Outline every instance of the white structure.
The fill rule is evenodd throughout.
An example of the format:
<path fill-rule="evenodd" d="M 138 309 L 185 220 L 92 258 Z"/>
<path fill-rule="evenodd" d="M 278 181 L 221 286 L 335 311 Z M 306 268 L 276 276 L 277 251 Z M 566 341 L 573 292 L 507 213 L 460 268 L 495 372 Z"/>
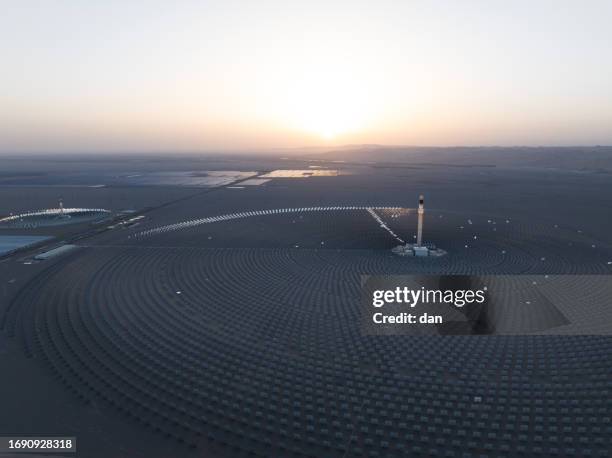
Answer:
<path fill-rule="evenodd" d="M 424 204 L 424 195 L 419 195 L 419 203 L 417 211 L 418 217 L 418 221 L 416 243 L 407 243 L 403 245 L 400 245 L 392 249 L 393 253 L 403 256 L 430 257 L 438 257 L 446 255 L 446 251 L 441 249 L 430 243 L 424 245 L 422 240 L 423 232 Z"/>
<path fill-rule="evenodd" d="M 425 256 L 429 256 L 429 250 L 427 247 L 419 246 L 414 246 L 412 249 L 414 256 L 418 256 L 420 257 Z"/>
<path fill-rule="evenodd" d="M 68 244 L 64 244 L 50 250 L 38 254 L 33 258 L 40 261 L 47 260 L 66 253 L 78 247 L 76 245 Z"/>
<path fill-rule="evenodd" d="M 424 204 L 424 196 L 420 194 L 419 199 L 419 204 L 417 214 L 418 212 L 418 218 L 417 239 L 416 246 L 421 247 L 422 245 L 422 234 L 423 226 Z"/>

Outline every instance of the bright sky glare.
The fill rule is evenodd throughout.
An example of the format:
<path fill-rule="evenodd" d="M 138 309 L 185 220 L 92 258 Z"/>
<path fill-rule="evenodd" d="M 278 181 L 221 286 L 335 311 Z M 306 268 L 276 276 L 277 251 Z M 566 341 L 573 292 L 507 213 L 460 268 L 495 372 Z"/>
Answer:
<path fill-rule="evenodd" d="M 0 151 L 211 151 L 360 143 L 427 145 L 573 145 L 612 144 L 612 2 L 608 0 L 489 0 L 305 1 L 277 0 L 167 1 L 11 0 L 3 2 L 0 17 Z"/>

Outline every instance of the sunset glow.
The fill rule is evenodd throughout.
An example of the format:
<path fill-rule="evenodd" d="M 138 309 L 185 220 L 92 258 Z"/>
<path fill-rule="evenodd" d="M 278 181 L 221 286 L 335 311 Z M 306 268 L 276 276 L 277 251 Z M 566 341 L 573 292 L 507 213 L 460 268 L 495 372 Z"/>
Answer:
<path fill-rule="evenodd" d="M 13 2 L 4 9 L 0 22 L 3 70 L 0 74 L 0 151 L 81 150 L 237 150 L 352 143 L 415 144 L 419 145 L 612 144 L 612 64 L 607 46 L 612 40 L 612 32 L 607 23 L 612 14 L 612 2 L 592 0 L 587 7 L 575 2 L 435 2 L 304 2 L 298 7 L 290 2 L 271 1 L 182 2 L 180 6 L 151 0 L 149 8 L 125 2 L 75 2 Z"/>

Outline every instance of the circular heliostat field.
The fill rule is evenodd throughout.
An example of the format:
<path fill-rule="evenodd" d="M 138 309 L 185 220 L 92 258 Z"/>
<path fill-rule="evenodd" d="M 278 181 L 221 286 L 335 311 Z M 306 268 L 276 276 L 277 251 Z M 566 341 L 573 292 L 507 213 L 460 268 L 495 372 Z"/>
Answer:
<path fill-rule="evenodd" d="M 360 274 L 446 273 L 610 273 L 610 250 L 574 229 L 428 211 L 424 238 L 449 252 L 447 256 L 428 259 L 400 257 L 390 251 L 400 240 L 409 241 L 416 229 L 414 210 L 391 207 L 315 207 L 242 212 L 138 229 L 117 240 L 84 246 L 44 272 L 48 279 L 22 291 L 2 318 L 2 326 L 20 335 L 27 352 L 42 358 L 84 400 L 104 399 L 125 415 L 181 443 L 216 456 L 319 457 L 462 456 L 463 451 L 482 456 L 494 449 L 504 456 L 550 456 L 551 451 L 579 446 L 594 456 L 604 456 L 610 446 L 609 370 L 612 339 L 605 337 L 447 337 L 362 336 L 359 316 Z"/>
<path fill-rule="evenodd" d="M 54 208 L 8 216 L 0 219 L 0 228 L 12 228 L 23 229 L 74 224 L 97 221 L 110 217 L 110 211 L 102 209 L 76 208 Z"/>

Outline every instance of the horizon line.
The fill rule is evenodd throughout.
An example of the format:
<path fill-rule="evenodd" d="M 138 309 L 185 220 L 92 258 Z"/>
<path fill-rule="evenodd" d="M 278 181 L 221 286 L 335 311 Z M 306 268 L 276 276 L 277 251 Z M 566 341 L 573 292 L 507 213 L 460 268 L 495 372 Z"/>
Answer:
<path fill-rule="evenodd" d="M 258 148 L 243 148 L 221 149 L 216 148 L 191 150 L 181 149 L 174 150 L 170 149 L 158 150 L 137 149 L 113 150 L 85 150 L 79 151 L 71 148 L 66 150 L 24 150 L 6 151 L 0 150 L 0 155 L 5 157 L 25 155 L 36 156 L 63 155 L 139 155 L 143 154 L 156 155 L 178 154 L 193 155 L 238 154 L 270 154 L 284 152 L 300 152 L 322 150 L 332 151 L 342 149 L 397 149 L 463 149 L 571 149 L 575 148 L 602 149 L 612 148 L 612 144 L 591 144 L 557 145 L 540 144 L 536 145 L 526 144 L 504 145 L 493 144 L 473 145 L 411 145 L 364 143 L 362 144 L 353 144 L 282 147 Z"/>

